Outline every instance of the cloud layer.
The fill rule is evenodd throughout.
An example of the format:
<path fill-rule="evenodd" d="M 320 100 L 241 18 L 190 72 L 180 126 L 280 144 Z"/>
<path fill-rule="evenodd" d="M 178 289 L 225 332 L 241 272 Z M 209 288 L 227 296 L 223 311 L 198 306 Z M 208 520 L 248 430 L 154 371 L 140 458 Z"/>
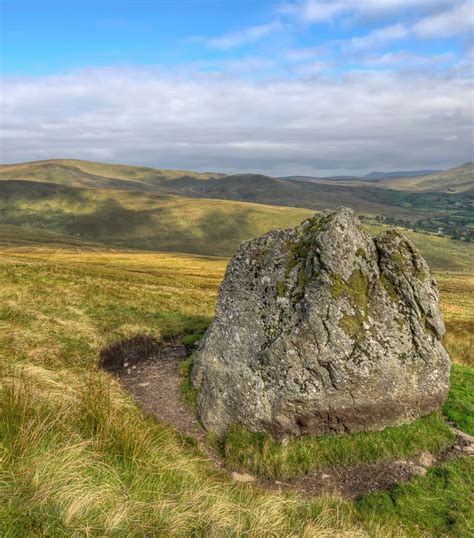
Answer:
<path fill-rule="evenodd" d="M 472 38 L 474 6 L 470 0 L 295 0 L 278 3 L 267 14 L 269 20 L 214 36 L 188 37 L 187 46 L 202 52 L 202 59 L 191 63 L 184 60 L 171 67 L 128 67 L 90 68 L 52 76 L 3 77 L 1 161 L 8 162 L 57 157 L 69 157 L 133 163 L 165 167 L 234 172 L 250 170 L 277 175 L 291 174 L 362 173 L 372 169 L 449 167 L 473 159 L 473 56 Z"/>
<path fill-rule="evenodd" d="M 442 167 L 468 160 L 472 145 L 472 103 L 469 78 L 457 77 L 378 72 L 355 73 L 336 78 L 325 77 L 255 81 L 232 75 L 211 76 L 194 72 L 187 75 L 177 75 L 158 69 L 91 69 L 59 76 L 11 79 L 4 84 L 3 162 L 56 157 L 70 157 L 147 164 L 165 167 L 232 171 L 255 170 L 273 174 L 303 173 L 307 174 L 340 170 L 364 171 L 374 168 L 408 167 Z"/>

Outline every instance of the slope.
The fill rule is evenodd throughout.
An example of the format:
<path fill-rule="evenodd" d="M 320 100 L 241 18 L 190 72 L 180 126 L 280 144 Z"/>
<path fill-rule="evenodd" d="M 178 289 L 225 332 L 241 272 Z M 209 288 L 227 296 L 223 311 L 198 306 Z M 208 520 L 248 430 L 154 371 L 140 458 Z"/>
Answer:
<path fill-rule="evenodd" d="M 444 214 L 458 203 L 464 203 L 468 192 L 456 192 L 469 187 L 469 172 L 464 165 L 442 176 L 429 176 L 429 181 L 440 181 L 449 192 L 440 189 L 435 193 L 425 192 L 428 188 L 424 183 L 423 192 L 412 182 L 424 182 L 424 178 L 413 178 L 378 181 L 341 181 L 318 179 L 299 181 L 253 174 L 224 175 L 220 174 L 162 170 L 151 168 L 106 164 L 74 160 L 51 160 L 0 166 L 0 180 L 17 180 L 59 184 L 71 187 L 83 187 L 105 190 L 135 190 L 171 194 L 190 197 L 248 201 L 256 203 L 316 209 L 336 208 L 340 205 L 350 206 L 360 213 L 383 214 L 413 221 L 424 217 L 426 213 L 434 216 Z M 386 188 L 394 181 L 394 188 Z"/>
<path fill-rule="evenodd" d="M 75 187 L 86 187 L 116 189 L 136 189 L 148 191 L 155 190 L 158 183 L 168 181 L 183 177 L 191 177 L 197 179 L 205 180 L 211 177 L 218 177 L 223 174 L 201 173 L 177 170 L 165 170 L 145 167 L 100 163 L 88 161 L 76 160 L 58 159 L 6 165 L 0 165 L 0 180 L 23 180 L 52 183 Z"/>
<path fill-rule="evenodd" d="M 398 178 L 386 181 L 383 183 L 391 189 L 404 190 L 409 190 L 426 192 L 433 191 L 439 191 L 451 193 L 466 193 L 470 191 L 471 195 L 474 191 L 474 165 L 471 161 L 455 168 L 442 172 L 420 177 Z"/>
<path fill-rule="evenodd" d="M 231 201 L 196 199 L 136 191 L 91 189 L 70 187 L 56 184 L 21 181 L 2 181 L 0 185 L 0 224 L 26 227 L 74 237 L 82 241 L 99 243 L 112 246 L 152 250 L 161 250 L 230 256 L 241 241 L 261 234 L 272 228 L 284 228 L 293 226 L 311 214 L 310 210 L 265 206 Z"/>

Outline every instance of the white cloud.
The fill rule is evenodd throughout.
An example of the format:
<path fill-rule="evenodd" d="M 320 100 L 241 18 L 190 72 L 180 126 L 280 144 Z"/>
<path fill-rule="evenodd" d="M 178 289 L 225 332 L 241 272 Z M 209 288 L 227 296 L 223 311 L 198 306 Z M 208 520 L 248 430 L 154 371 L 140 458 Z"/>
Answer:
<path fill-rule="evenodd" d="M 403 51 L 399 52 L 389 52 L 377 55 L 372 54 L 360 59 L 362 64 L 374 67 L 393 68 L 396 66 L 401 67 L 431 69 L 439 65 L 443 65 L 447 62 L 452 62 L 455 58 L 454 54 L 450 53 L 446 53 L 437 55 L 425 55 L 417 54 L 407 51 Z"/>
<path fill-rule="evenodd" d="M 449 9 L 426 17 L 414 25 L 413 30 L 419 37 L 428 38 L 444 37 L 461 34 L 474 31 L 474 4 L 472 0 L 468 0 L 457 4 L 453 6 Z"/>
<path fill-rule="evenodd" d="M 391 42 L 405 38 L 408 35 L 408 31 L 404 25 L 399 23 L 375 30 L 364 36 L 353 38 L 346 43 L 348 43 L 348 47 L 354 50 L 371 49 L 387 44 Z"/>
<path fill-rule="evenodd" d="M 214 49 L 225 50 L 238 47 L 249 44 L 254 43 L 280 29 L 282 26 L 279 21 L 272 21 L 272 22 L 265 24 L 248 27 L 238 31 L 229 33 L 213 38 L 203 39 L 204 43 L 210 48 Z"/>
<path fill-rule="evenodd" d="M 128 70 L 96 68 L 58 76 L 4 79 L 3 91 L 2 162 L 9 162 L 58 157 L 74 157 L 152 165 L 165 167 L 231 171 L 252 170 L 274 174 L 311 173 L 334 168 L 352 170 L 374 168 L 427 166 L 435 168 L 468 160 L 471 154 L 473 113 L 470 92 L 471 81 L 461 77 L 365 72 L 332 79 L 328 77 L 253 81 L 236 76 L 215 77 L 195 72 L 178 76 L 159 69 L 132 69 Z"/>
<path fill-rule="evenodd" d="M 401 12 L 405 12 L 411 10 L 421 9 L 430 11 L 439 9 L 447 5 L 448 6 L 463 0 L 295 0 L 290 2 L 286 2 L 281 5 L 279 9 L 280 13 L 294 17 L 298 21 L 306 23 L 318 23 L 331 21 L 343 14 L 350 14 L 365 17 L 376 17 L 390 13 Z"/>
<path fill-rule="evenodd" d="M 348 9 L 348 2 L 344 0 L 303 0 L 296 2 L 286 3 L 280 6 L 280 12 L 287 15 L 293 16 L 299 21 L 307 23 L 324 22 L 332 20 L 335 16 Z"/>

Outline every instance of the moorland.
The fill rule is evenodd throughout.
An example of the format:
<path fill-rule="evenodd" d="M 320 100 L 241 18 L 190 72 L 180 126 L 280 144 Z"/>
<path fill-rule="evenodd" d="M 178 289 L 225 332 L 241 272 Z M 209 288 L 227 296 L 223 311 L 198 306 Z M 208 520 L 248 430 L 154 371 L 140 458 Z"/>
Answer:
<path fill-rule="evenodd" d="M 315 497 L 232 481 L 226 469 L 250 472 L 267 480 L 278 481 L 318 468 L 404 458 L 421 452 L 442 453 L 453 442 L 452 426 L 474 436 L 474 365 L 473 361 L 474 305 L 473 244 L 470 240 L 474 184 L 471 165 L 425 177 L 391 178 L 378 181 L 282 179 L 251 175 L 226 176 L 74 161 L 44 161 L 0 166 L 0 374 L 2 378 L 1 409 L 0 532 L 1 536 L 250 536 L 471 536 L 474 529 L 473 513 L 474 469 L 472 458 L 456 457 L 428 467 L 427 472 L 387 491 L 376 491 L 351 500 L 329 493 Z M 227 261 L 239 242 L 274 228 L 293 226 L 317 210 L 348 204 L 364 217 L 364 226 L 375 234 L 388 224 L 381 217 L 396 219 L 426 257 L 439 284 L 447 332 L 444 343 L 453 361 L 450 396 L 440 413 L 376 436 L 333 439 L 305 438 L 283 447 L 265 438 L 234 429 L 221 444 L 208 440 L 223 464 L 219 469 L 195 441 L 155 418 L 147 416 L 113 376 L 97 367 L 100 353 L 107 346 L 138 335 L 192 341 L 200 337 L 212 319 L 215 298 Z M 458 227 L 458 239 L 413 226 L 420 221 L 443 222 L 447 219 Z"/>

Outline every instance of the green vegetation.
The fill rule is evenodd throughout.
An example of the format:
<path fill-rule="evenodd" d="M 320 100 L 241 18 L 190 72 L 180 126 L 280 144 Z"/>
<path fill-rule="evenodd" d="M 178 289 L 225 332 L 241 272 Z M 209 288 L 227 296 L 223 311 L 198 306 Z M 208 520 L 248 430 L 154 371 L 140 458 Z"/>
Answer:
<path fill-rule="evenodd" d="M 148 333 L 155 336 L 201 332 L 211 319 L 215 294 L 226 264 L 223 260 L 178 255 L 56 247 L 8 247 L 0 249 L 0 352 L 1 356 L 0 431 L 2 465 L 0 469 L 0 535 L 8 537 L 39 536 L 109 536 L 138 537 L 149 535 L 207 536 L 320 535 L 365 535 L 368 529 L 381 536 L 395 536 L 396 529 L 379 530 L 373 522 L 359 526 L 354 505 L 330 497 L 306 500 L 234 484 L 210 464 L 192 445 L 169 428 L 144 415 L 112 377 L 96 368 L 99 352 L 105 345 L 136 334 Z"/>
<path fill-rule="evenodd" d="M 422 176 L 407 178 L 396 178 L 383 183 L 393 189 L 398 189 L 408 191 L 423 191 L 424 194 L 435 191 L 451 193 L 459 193 L 472 191 L 474 187 L 474 164 L 469 162 L 455 168 L 426 176 Z"/>
<path fill-rule="evenodd" d="M 451 389 L 447 400 L 442 410 L 448 418 L 455 423 L 456 427 L 465 432 L 474 436 L 474 369 L 459 365 L 453 364 L 451 374 Z"/>
<path fill-rule="evenodd" d="M 437 413 L 417 420 L 410 424 L 404 426 L 388 428 L 381 432 L 348 434 L 341 436 L 324 436 L 320 437 L 302 436 L 283 444 L 274 441 L 267 434 L 250 432 L 238 424 L 230 428 L 223 442 L 223 449 L 226 460 L 233 468 L 247 470 L 261 477 L 280 479 L 305 474 L 312 470 L 336 467 L 340 465 L 353 465 L 406 457 L 425 451 L 437 453 L 452 442 L 453 436 L 441 417 Z"/>
<path fill-rule="evenodd" d="M 353 207 L 358 212 L 373 215 L 383 215 L 410 223 L 422 223 L 425 219 L 442 222 L 440 226 L 447 230 L 462 224 L 466 232 L 473 227 L 472 212 L 472 191 L 473 184 L 472 163 L 439 174 L 438 181 L 436 175 L 377 182 L 352 181 L 345 182 L 314 179 L 310 181 L 296 181 L 288 179 L 278 179 L 256 174 L 242 174 L 227 176 L 216 173 L 202 173 L 107 164 L 73 160 L 52 160 L 0 166 L 0 181 L 5 189 L 8 182 L 31 182 L 90 190 L 125 191 L 202 198 L 240 201 L 281 206 L 308 208 L 312 210 L 333 209 L 342 205 Z"/>
<path fill-rule="evenodd" d="M 474 515 L 472 510 L 474 503 L 474 459 L 463 458 L 431 468 L 425 476 L 417 478 L 406 484 L 399 485 L 389 492 L 379 492 L 364 496 L 357 503 L 357 508 L 362 522 L 375 519 L 388 527 L 395 527 L 403 525 L 403 535 L 413 537 L 427 536 L 465 538 L 471 537 L 474 532 Z"/>
<path fill-rule="evenodd" d="M 433 271 L 446 271 L 472 273 L 472 260 L 474 257 L 474 244 L 459 241 L 455 241 L 447 237 L 440 236 L 422 233 L 407 229 L 401 228 L 400 231 L 410 239 L 420 251 Z M 367 223 L 362 226 L 365 230 L 373 234 L 377 234 L 389 227 L 373 223 Z"/>
<path fill-rule="evenodd" d="M 99 352 L 104 346 L 141 333 L 159 337 L 167 335 L 198 335 L 211 321 L 216 291 L 227 261 L 199 256 L 106 250 L 79 241 L 60 244 L 57 235 L 37 235 L 52 242 L 46 248 L 30 244 L 27 233 L 15 247 L 11 237 L 0 250 L 0 342 L 2 389 L 0 400 L 0 429 L 2 466 L 0 470 L 0 534 L 10 537 L 92 535 L 100 536 L 195 535 L 260 536 L 264 535 L 339 536 L 403 536 L 404 514 L 379 526 L 382 516 L 371 516 L 374 509 L 328 497 L 306 500 L 296 497 L 233 484 L 188 442 L 169 428 L 147 417 L 140 411 L 114 379 L 96 368 Z M 405 438 L 399 453 L 430 444 L 433 451 L 444 442 L 443 425 L 435 415 L 422 421 L 412 439 Z M 449 287 L 444 304 L 453 320 L 462 318 L 455 289 Z M 465 488 L 455 481 L 449 481 L 445 495 L 464 495 Z M 473 277 L 459 276 L 445 280 L 462 288 Z M 383 454 L 380 443 L 374 443 L 366 458 Z M 457 530 L 467 529 L 467 523 L 460 518 L 453 522 Z M 444 530 L 445 519 L 432 527 Z M 387 456 L 395 449 L 385 446 Z"/>
<path fill-rule="evenodd" d="M 181 362 L 179 366 L 181 375 L 182 375 L 183 379 L 181 383 L 181 390 L 183 397 L 188 405 L 192 408 L 194 408 L 196 404 L 197 394 L 197 390 L 193 387 L 191 379 L 191 373 L 193 366 L 194 358 L 194 354 L 191 354 L 187 359 Z"/>
<path fill-rule="evenodd" d="M 261 234 L 271 228 L 283 228 L 293 226 L 320 209 L 335 208 L 342 205 L 352 206 L 357 212 L 372 215 L 368 225 L 375 234 L 384 228 L 383 222 L 374 222 L 373 216 L 386 214 L 409 227 L 428 218 L 443 226 L 462 226 L 463 237 L 468 237 L 474 226 L 472 219 L 472 196 L 468 193 L 421 193 L 386 189 L 372 183 L 356 182 L 352 185 L 285 180 L 250 174 L 230 176 L 97 163 L 84 161 L 58 160 L 0 166 L 0 240 L 3 230 L 16 228 L 22 235 L 43 236 L 48 243 L 55 237 L 63 243 L 72 242 L 93 243 L 122 248 L 183 252 L 212 255 L 231 255 L 241 241 Z M 471 271 L 474 254 L 474 244 L 451 240 L 446 237 L 407 230 L 408 234 L 435 270 Z"/>
<path fill-rule="evenodd" d="M 474 275 L 462 275 L 454 273 L 439 273 L 436 276 L 441 292 L 442 309 L 447 331 L 444 340 L 444 344 L 454 362 L 474 368 Z"/>

